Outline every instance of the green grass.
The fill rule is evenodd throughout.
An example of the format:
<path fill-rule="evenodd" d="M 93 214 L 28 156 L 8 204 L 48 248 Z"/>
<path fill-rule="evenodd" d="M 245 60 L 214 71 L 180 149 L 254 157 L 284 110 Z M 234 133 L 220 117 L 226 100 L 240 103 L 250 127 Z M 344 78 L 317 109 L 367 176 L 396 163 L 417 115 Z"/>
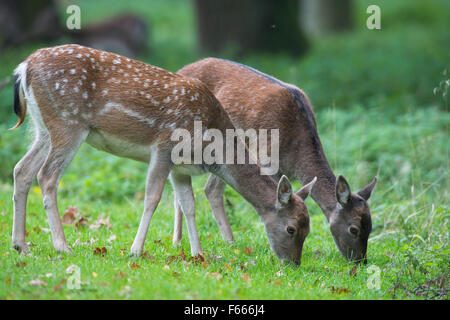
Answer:
<path fill-rule="evenodd" d="M 283 55 L 253 54 L 243 57 L 240 61 L 301 87 L 307 92 L 314 106 L 321 139 L 333 171 L 345 175 L 353 190 L 358 190 L 378 174 L 379 182 L 370 201 L 373 229 L 369 244 L 368 265 L 359 267 L 350 275 L 352 267 L 337 251 L 325 218 L 316 204 L 309 198 L 307 203 L 311 218 L 311 231 L 305 242 L 301 266 L 297 268 L 279 263 L 270 250 L 263 226 L 253 208 L 230 188 L 226 188 L 226 209 L 236 240 L 233 244 L 223 243 L 202 190 L 207 176 L 194 178 L 198 228 L 207 263 L 189 261 L 190 249 L 186 229 L 180 249 L 171 245 L 173 222 L 173 193 L 168 183 L 150 226 L 145 247 L 147 257 L 129 258 L 129 251 L 139 223 L 142 210 L 146 165 L 99 152 L 86 145 L 82 147 L 63 177 L 59 191 L 59 207 L 62 215 L 68 206 L 75 206 L 92 225 L 102 213 L 110 219 L 112 229 L 64 226 L 66 237 L 72 248 L 72 255 L 57 254 L 53 248 L 39 189 L 35 184 L 29 196 L 27 222 L 27 241 L 32 243 L 30 255 L 21 255 L 11 249 L 12 215 L 12 168 L 26 151 L 29 140 L 25 127 L 12 132 L 5 130 L 17 121 L 12 111 L 12 85 L 0 91 L 0 257 L 0 299 L 354 299 L 448 299 L 450 265 L 449 220 L 449 150 L 448 127 L 450 120 L 447 101 L 440 91 L 434 96 L 433 89 L 449 77 L 442 72 L 449 69 L 448 2 L 435 0 L 415 6 L 408 1 L 380 1 L 382 12 L 382 31 L 365 31 L 365 9 L 370 1 L 359 1 L 355 11 L 356 31 L 316 41 L 306 57 L 296 58 Z M 152 6 L 140 2 L 80 1 L 84 22 L 108 16 L 126 7 L 130 7 L 152 21 L 151 54 L 140 59 L 173 71 L 202 57 L 195 49 L 195 26 L 189 1 L 152 1 Z M 0 52 L 0 79 L 9 75 L 16 65 L 34 49 L 49 44 L 35 44 Z M 66 284 L 71 275 L 65 271 L 73 264 L 80 267 L 81 290 L 70 290 Z M 370 288 L 371 266 L 377 266 L 380 272 L 381 288 Z M 47 285 L 31 286 L 30 280 L 44 280 Z M 103 246 L 107 251 L 103 257 L 93 252 Z M 186 259 L 175 259 L 182 251 L 186 252 Z M 108 241 L 115 234 L 116 240 Z"/>

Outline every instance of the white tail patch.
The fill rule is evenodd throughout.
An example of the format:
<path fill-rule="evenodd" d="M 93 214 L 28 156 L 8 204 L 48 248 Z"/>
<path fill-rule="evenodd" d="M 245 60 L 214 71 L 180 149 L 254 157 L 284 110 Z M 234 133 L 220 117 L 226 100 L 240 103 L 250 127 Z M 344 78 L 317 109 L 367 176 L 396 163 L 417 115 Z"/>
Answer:
<path fill-rule="evenodd" d="M 18 66 L 14 71 L 14 75 L 17 76 L 17 80 L 16 81 L 20 82 L 21 86 L 25 93 L 26 77 L 27 68 L 28 64 L 25 62 L 23 62 L 18 65 Z"/>

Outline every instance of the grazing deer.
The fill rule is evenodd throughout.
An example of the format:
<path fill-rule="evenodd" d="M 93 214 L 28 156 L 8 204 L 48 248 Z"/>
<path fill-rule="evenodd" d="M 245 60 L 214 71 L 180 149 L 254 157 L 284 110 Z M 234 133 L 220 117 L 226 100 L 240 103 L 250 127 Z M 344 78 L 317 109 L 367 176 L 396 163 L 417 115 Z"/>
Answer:
<path fill-rule="evenodd" d="M 353 193 L 344 177 L 340 176 L 336 179 L 325 156 L 318 134 L 313 111 L 309 100 L 303 91 L 293 85 L 285 83 L 245 65 L 225 60 L 213 58 L 207 58 L 181 68 L 178 74 L 199 79 L 213 92 L 224 108 L 237 128 L 278 128 L 280 136 L 279 163 L 281 172 L 289 177 L 296 178 L 303 183 L 317 176 L 317 182 L 311 193 L 312 198 L 317 202 L 329 222 L 332 235 L 339 250 L 346 259 L 367 262 L 366 255 L 368 238 L 371 231 L 371 216 L 367 202 L 376 183 L 376 177 L 372 182 L 357 193 Z M 232 241 L 233 237 L 231 229 L 225 214 L 223 199 L 225 184 L 212 175 L 205 186 L 205 192 L 211 206 L 223 238 Z M 175 225 L 174 244 L 181 239 L 180 210 L 175 208 Z"/>
<path fill-rule="evenodd" d="M 25 241 L 25 224 L 27 195 L 33 180 L 36 175 L 43 194 L 43 202 L 50 226 L 54 246 L 57 251 L 70 251 L 65 239 L 57 206 L 57 185 L 64 171 L 81 145 L 85 141 L 96 148 L 119 156 L 149 163 L 146 184 L 144 211 L 131 251 L 132 256 L 141 254 L 151 218 L 160 200 L 164 185 L 169 173 L 177 202 L 183 211 L 187 222 L 192 256 L 202 254 L 195 221 L 195 202 L 191 184 L 191 176 L 209 171 L 224 180 L 254 206 L 265 227 L 271 247 L 279 258 L 300 263 L 303 242 L 309 231 L 309 217 L 304 201 L 310 192 L 315 180 L 294 194 L 287 177 L 282 177 L 279 182 L 271 176 L 260 175 L 260 166 L 256 164 L 174 164 L 171 159 L 171 151 L 176 143 L 170 139 L 175 128 L 183 128 L 192 133 L 194 120 L 202 121 L 205 127 L 224 131 L 234 128 L 230 119 L 210 90 L 200 81 L 181 76 L 147 64 L 114 54 L 77 45 L 65 45 L 56 47 L 40 49 L 28 57 L 15 71 L 15 97 L 14 109 L 19 118 L 16 128 L 22 124 L 28 109 L 35 129 L 35 140 L 31 148 L 14 168 L 14 215 L 12 243 L 17 250 L 28 251 Z"/>

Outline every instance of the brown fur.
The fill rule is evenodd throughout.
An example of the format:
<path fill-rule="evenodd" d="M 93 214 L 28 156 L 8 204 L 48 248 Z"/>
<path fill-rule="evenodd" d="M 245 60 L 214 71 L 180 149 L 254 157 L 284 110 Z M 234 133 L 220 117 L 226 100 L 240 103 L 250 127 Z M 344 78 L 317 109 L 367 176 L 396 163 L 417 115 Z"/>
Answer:
<path fill-rule="evenodd" d="M 317 175 L 317 182 L 312 190 L 311 195 L 321 208 L 331 225 L 339 222 L 340 228 L 332 228 L 331 231 L 340 250 L 347 257 L 352 256 L 347 252 L 354 251 L 353 256 L 361 257 L 361 247 L 367 246 L 367 239 L 370 231 L 368 226 L 371 225 L 369 208 L 366 203 L 364 210 L 348 208 L 342 209 L 336 198 L 336 178 L 331 169 L 325 155 L 318 135 L 316 122 L 313 113 L 311 104 L 305 93 L 294 85 L 288 84 L 259 72 L 246 66 L 220 59 L 207 58 L 186 66 L 176 72 L 182 75 L 199 79 L 207 85 L 221 103 L 236 127 L 245 129 L 252 128 L 256 129 L 260 128 L 267 129 L 275 128 L 280 130 L 280 169 L 282 173 L 290 177 L 297 178 L 303 183 L 310 181 L 313 177 Z M 369 230 L 359 241 L 363 244 L 348 245 L 342 245 L 342 238 L 347 238 L 347 230 L 343 226 L 351 224 Z M 376 183 L 376 178 L 373 183 L 366 187 L 368 196 Z M 362 198 L 352 193 L 351 198 L 357 197 Z M 365 226 L 361 221 L 365 221 Z"/>
<path fill-rule="evenodd" d="M 45 161 L 40 151 L 46 143 L 45 134 L 39 133 L 36 143 L 15 169 L 15 184 L 13 242 L 20 250 L 27 246 L 23 242 L 26 197 L 31 179 L 36 173 L 44 195 L 44 206 L 48 214 L 55 248 L 59 250 L 68 250 L 59 217 L 56 201 L 57 184 L 64 170 L 83 141 L 96 133 L 105 141 L 108 134 L 128 143 L 149 148 L 155 146 L 148 173 L 144 212 L 139 229 L 131 250 L 133 254 L 141 254 L 150 219 L 160 199 L 165 180 L 169 175 L 182 204 L 188 224 L 192 254 L 201 254 L 194 218 L 193 196 L 188 173 L 170 170 L 177 167 L 171 162 L 170 153 L 177 141 L 170 140 L 174 128 L 188 129 L 193 137 L 194 120 L 201 120 L 204 128 L 219 129 L 225 137 L 225 129 L 235 129 L 228 115 L 206 85 L 199 80 L 186 77 L 122 56 L 77 45 L 67 45 L 57 47 L 40 49 L 26 59 L 26 88 L 30 101 L 32 92 L 37 103 L 32 109 L 33 120 L 44 122 L 39 130 L 47 130 L 50 137 L 50 151 Z M 200 167 L 220 177 L 234 188 L 254 206 L 263 221 L 273 249 L 279 258 L 299 263 L 304 239 L 309 231 L 309 217 L 304 201 L 314 182 L 300 190 L 299 196 L 293 193 L 288 180 L 284 176 L 279 183 L 272 177 L 261 175 L 259 166 L 249 164 L 241 165 L 215 164 L 209 165 L 202 163 Z M 121 155 L 123 146 L 108 145 L 109 141 L 100 148 L 108 152 L 148 162 L 147 153 L 143 156 Z M 24 164 L 32 161 L 33 157 L 40 157 L 31 173 L 24 177 Z M 277 190 L 280 184 L 289 185 L 288 192 Z M 296 231 L 294 235 L 287 233 L 287 226 L 293 226 Z M 279 203 L 276 197 L 285 199 L 284 203 Z M 246 149 L 246 159 L 250 155 Z"/>

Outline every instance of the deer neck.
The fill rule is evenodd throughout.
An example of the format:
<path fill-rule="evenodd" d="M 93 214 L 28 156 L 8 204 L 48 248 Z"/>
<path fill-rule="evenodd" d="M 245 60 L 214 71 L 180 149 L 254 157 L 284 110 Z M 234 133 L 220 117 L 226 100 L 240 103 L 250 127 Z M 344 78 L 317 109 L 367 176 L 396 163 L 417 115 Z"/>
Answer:
<path fill-rule="evenodd" d="M 277 202 L 276 198 L 277 192 L 277 181 L 274 176 L 262 175 L 260 170 L 260 166 L 251 164 L 239 165 L 232 165 L 222 164 L 224 165 L 219 165 L 211 171 L 222 179 L 248 201 L 255 209 L 260 217 L 264 221 L 268 213 L 274 211 Z"/>
<path fill-rule="evenodd" d="M 293 153 L 296 156 L 290 160 L 287 166 L 291 168 L 295 168 L 293 173 L 303 185 L 309 182 L 315 177 L 317 177 L 317 181 L 311 191 L 311 196 L 319 206 L 326 217 L 328 221 L 337 204 L 335 192 L 336 178 L 330 167 L 329 163 L 324 153 L 323 148 L 315 127 L 299 126 L 304 129 L 313 130 L 315 134 L 311 132 L 302 132 L 297 136 L 305 137 L 309 137 L 299 142 L 296 147 L 298 151 Z"/>

